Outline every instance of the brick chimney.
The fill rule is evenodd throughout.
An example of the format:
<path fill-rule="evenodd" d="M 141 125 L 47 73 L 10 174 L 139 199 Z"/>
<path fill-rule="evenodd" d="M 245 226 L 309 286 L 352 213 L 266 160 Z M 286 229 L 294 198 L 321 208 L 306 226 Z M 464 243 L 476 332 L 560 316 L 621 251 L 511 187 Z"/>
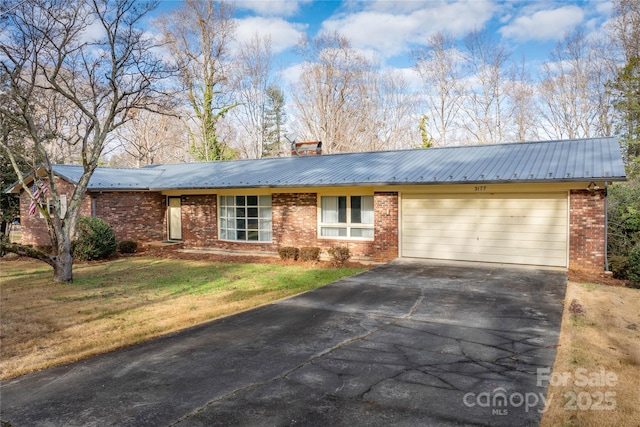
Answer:
<path fill-rule="evenodd" d="M 315 141 L 313 142 L 291 142 L 291 156 L 317 155 L 322 155 L 322 141 Z"/>

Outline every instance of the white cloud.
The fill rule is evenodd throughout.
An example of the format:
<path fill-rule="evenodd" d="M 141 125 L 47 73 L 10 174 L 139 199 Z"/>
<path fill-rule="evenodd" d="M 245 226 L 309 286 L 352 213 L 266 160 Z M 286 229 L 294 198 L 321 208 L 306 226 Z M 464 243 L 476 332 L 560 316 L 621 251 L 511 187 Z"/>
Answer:
<path fill-rule="evenodd" d="M 367 10 L 350 13 L 343 13 L 324 22 L 322 28 L 326 31 L 336 31 L 351 40 L 353 47 L 363 49 L 375 49 L 385 58 L 397 55 L 408 51 L 410 44 L 422 42 L 431 35 L 439 31 L 446 32 L 454 35 L 461 35 L 473 30 L 484 26 L 494 13 L 495 5 L 489 1 L 460 1 L 452 3 L 436 2 L 379 2 L 370 4 Z"/>
<path fill-rule="evenodd" d="M 509 24 L 500 29 L 500 33 L 505 37 L 515 39 L 522 41 L 531 40 L 556 40 L 562 38 L 566 32 L 571 30 L 584 21 L 584 11 L 578 6 L 572 5 L 550 10 L 540 10 L 528 16 L 521 16 L 515 19 Z"/>
<path fill-rule="evenodd" d="M 285 86 L 293 86 L 297 84 L 303 71 L 304 65 L 303 63 L 299 63 L 286 68 L 279 73 Z"/>
<path fill-rule="evenodd" d="M 611 1 L 606 1 L 602 2 L 598 2 L 596 5 L 596 11 L 601 14 L 608 16 L 612 13 L 613 9 L 613 5 Z"/>
<path fill-rule="evenodd" d="M 306 28 L 306 24 L 300 24 L 292 23 L 280 18 L 249 17 L 249 18 L 240 19 L 236 20 L 237 27 L 236 30 L 236 41 L 240 43 L 248 42 L 256 33 L 260 36 L 268 35 L 271 37 L 272 49 L 275 54 L 282 52 L 296 44 L 301 35 L 303 35 Z"/>
<path fill-rule="evenodd" d="M 311 0 L 241 0 L 234 3 L 240 8 L 250 10 L 259 15 L 268 16 L 292 16 L 299 12 L 301 4 L 311 3 Z"/>

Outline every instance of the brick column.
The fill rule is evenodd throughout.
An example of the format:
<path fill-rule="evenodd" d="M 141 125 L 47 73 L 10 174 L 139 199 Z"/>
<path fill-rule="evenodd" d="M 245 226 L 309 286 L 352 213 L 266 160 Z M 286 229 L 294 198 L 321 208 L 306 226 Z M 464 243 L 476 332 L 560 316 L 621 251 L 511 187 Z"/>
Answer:
<path fill-rule="evenodd" d="M 569 268 L 576 269 L 604 271 L 605 265 L 605 235 L 606 231 L 605 218 L 605 199 L 604 190 L 593 192 L 585 190 L 570 190 L 569 212 Z"/>
<path fill-rule="evenodd" d="M 398 192 L 376 192 L 374 195 L 374 214 L 375 220 L 373 258 L 377 261 L 389 261 L 399 256 L 399 245 Z"/>

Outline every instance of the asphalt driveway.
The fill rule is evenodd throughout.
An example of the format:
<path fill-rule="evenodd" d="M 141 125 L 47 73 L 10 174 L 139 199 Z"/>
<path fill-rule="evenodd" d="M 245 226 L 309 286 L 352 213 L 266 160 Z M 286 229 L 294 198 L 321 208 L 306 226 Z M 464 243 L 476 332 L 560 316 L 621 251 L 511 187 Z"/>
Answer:
<path fill-rule="evenodd" d="M 225 426 L 229 425 L 274 426 L 301 425 L 319 426 L 514 425 L 538 425 L 547 388 L 537 383 L 537 369 L 552 367 L 558 338 L 566 280 L 564 272 L 491 266 L 474 266 L 398 260 L 299 296 L 138 345 L 69 365 L 20 377 L 0 384 L 0 419 L 16 426 Z"/>

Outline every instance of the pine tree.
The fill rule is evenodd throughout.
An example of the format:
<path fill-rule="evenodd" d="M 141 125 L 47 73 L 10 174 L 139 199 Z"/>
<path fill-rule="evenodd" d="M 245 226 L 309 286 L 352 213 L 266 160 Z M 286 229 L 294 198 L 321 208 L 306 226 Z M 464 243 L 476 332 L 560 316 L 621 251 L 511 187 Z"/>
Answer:
<path fill-rule="evenodd" d="M 618 114 L 619 121 L 617 130 L 620 137 L 620 143 L 623 151 L 623 155 L 627 168 L 628 175 L 632 176 L 640 174 L 640 57 L 632 57 L 624 67 L 619 71 L 617 76 L 609 85 L 615 100 L 613 104 Z"/>
<path fill-rule="evenodd" d="M 264 126 L 265 142 L 263 148 L 263 157 L 271 157 L 278 156 L 280 152 L 283 138 L 286 131 L 284 127 L 286 119 L 284 92 L 277 86 L 273 85 L 267 88 L 267 107 L 265 117 Z"/>

